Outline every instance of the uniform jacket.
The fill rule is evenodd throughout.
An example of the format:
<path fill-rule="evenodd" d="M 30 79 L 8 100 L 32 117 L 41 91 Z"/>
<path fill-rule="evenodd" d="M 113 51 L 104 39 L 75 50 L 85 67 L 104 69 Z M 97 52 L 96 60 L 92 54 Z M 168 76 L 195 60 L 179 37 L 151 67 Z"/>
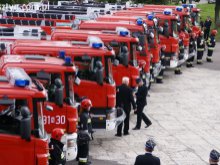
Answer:
<path fill-rule="evenodd" d="M 65 157 L 63 152 L 63 148 L 64 144 L 57 140 L 51 138 L 51 140 L 49 144 L 50 152 L 49 165 L 57 165 L 61 164 L 64 165 L 66 162 Z"/>
<path fill-rule="evenodd" d="M 196 40 L 194 38 L 190 37 L 189 50 L 190 54 L 191 53 L 196 49 Z"/>
<path fill-rule="evenodd" d="M 207 19 L 204 24 L 204 25 L 206 29 L 210 29 L 212 22 L 211 20 L 207 21 Z"/>
<path fill-rule="evenodd" d="M 136 102 L 137 106 L 145 106 L 147 103 L 147 99 L 148 89 L 145 85 L 141 85 L 143 86 L 138 87 L 138 90 L 136 94 Z"/>
<path fill-rule="evenodd" d="M 125 112 L 130 112 L 131 110 L 131 104 L 133 107 L 133 109 L 136 109 L 136 105 L 134 100 L 133 93 L 132 89 L 124 84 L 122 84 L 122 85 L 118 87 L 117 92 L 117 103 L 116 103 L 118 107 L 119 107 L 123 108 Z"/>
<path fill-rule="evenodd" d="M 210 36 L 208 39 L 207 43 L 208 47 L 215 47 L 216 41 L 215 40 L 215 36 L 211 35 Z"/>
<path fill-rule="evenodd" d="M 87 132 L 92 133 L 92 127 L 91 118 L 89 114 L 89 112 L 84 111 L 80 114 L 79 119 L 80 117 L 79 126 L 79 130 L 85 131 L 89 131 Z"/>
<path fill-rule="evenodd" d="M 150 153 L 145 153 L 144 155 L 140 155 L 136 157 L 136 160 L 134 165 L 160 165 L 160 159 L 158 157 L 154 156 Z"/>
<path fill-rule="evenodd" d="M 197 39 L 197 45 L 198 51 L 201 49 L 203 49 L 203 52 L 205 47 L 205 42 L 203 36 L 199 36 Z"/>

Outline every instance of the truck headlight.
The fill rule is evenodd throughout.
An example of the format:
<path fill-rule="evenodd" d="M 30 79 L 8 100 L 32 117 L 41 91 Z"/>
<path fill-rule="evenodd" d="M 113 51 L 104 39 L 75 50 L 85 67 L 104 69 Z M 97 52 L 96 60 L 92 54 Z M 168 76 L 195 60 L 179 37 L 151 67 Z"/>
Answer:
<path fill-rule="evenodd" d="M 68 139 L 67 142 L 67 148 L 75 147 L 76 145 L 76 140 L 74 139 Z"/>

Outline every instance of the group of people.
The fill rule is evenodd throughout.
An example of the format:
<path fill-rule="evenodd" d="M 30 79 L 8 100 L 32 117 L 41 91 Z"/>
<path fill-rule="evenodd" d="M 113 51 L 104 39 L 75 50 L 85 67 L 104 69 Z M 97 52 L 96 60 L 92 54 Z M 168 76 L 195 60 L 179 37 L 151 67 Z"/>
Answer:
<path fill-rule="evenodd" d="M 122 85 L 118 87 L 116 97 L 116 106 L 121 108 L 125 111 L 126 117 L 123 123 L 120 124 L 117 129 L 117 133 L 115 136 L 121 137 L 122 135 L 122 128 L 124 123 L 123 136 L 129 135 L 129 123 L 130 119 L 131 107 L 132 106 L 134 110 L 134 112 L 137 116 L 137 120 L 136 125 L 133 129 L 134 130 L 138 130 L 141 128 L 141 124 L 142 120 L 145 122 L 146 126 L 145 125 L 146 128 L 150 126 L 152 124 L 149 118 L 145 115 L 143 111 L 145 106 L 147 105 L 147 101 L 148 89 L 141 78 L 137 78 L 136 82 L 138 86 L 137 92 L 134 94 L 133 89 L 129 87 L 129 78 L 127 77 L 123 77 L 122 81 Z M 136 101 L 135 103 L 135 99 L 136 97 Z"/>

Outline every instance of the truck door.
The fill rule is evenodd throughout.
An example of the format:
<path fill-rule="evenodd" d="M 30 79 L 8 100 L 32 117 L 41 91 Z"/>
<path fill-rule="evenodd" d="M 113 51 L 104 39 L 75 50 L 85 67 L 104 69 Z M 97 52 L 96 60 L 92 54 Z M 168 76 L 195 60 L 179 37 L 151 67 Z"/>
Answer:
<path fill-rule="evenodd" d="M 21 139 L 20 132 L 20 127 L 19 115 L 20 115 L 17 110 L 16 101 L 15 99 L 0 99 L 0 147 L 1 145 L 0 153 L 1 157 L 0 162 L 0 164 L 30 164 L 34 164 L 35 160 L 35 153 L 34 151 L 35 147 L 34 140 L 27 141 L 23 139 Z"/>

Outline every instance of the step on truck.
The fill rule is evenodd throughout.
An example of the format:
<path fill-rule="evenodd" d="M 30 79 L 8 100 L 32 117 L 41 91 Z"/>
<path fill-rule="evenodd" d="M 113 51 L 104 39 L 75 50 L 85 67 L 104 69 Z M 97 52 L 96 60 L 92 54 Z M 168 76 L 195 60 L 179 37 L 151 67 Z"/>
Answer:
<path fill-rule="evenodd" d="M 113 78 L 112 65 L 112 60 L 114 57 L 114 51 L 103 46 L 103 43 L 95 42 L 91 41 L 89 44 L 73 45 L 69 42 L 59 41 L 50 41 L 28 40 L 17 40 L 12 46 L 12 54 L 19 54 L 24 55 L 31 54 L 35 54 L 47 56 L 58 57 L 64 58 L 65 55 L 70 56 L 69 61 L 73 61 L 78 68 L 77 76 L 80 80 L 80 86 L 74 83 L 75 97 L 77 99 L 84 97 L 91 99 L 93 106 L 91 110 L 93 123 L 93 127 L 99 129 L 113 130 L 119 124 L 124 120 L 124 113 L 119 113 L 120 110 L 115 108 L 116 102 L 116 86 Z"/>
<path fill-rule="evenodd" d="M 46 111 L 43 111 L 44 101 L 46 101 L 46 91 L 40 83 L 36 83 L 32 82 L 30 77 L 27 75 L 23 69 L 16 67 L 10 67 L 5 70 L 5 75 L 0 77 L 0 144 L 1 148 L 0 153 L 1 155 L 0 164 L 14 165 L 15 164 L 42 165 L 47 165 L 48 163 L 49 150 L 48 141 L 48 137 L 44 129 L 43 118 L 43 113 Z"/>
<path fill-rule="evenodd" d="M 59 128 L 63 129 L 65 133 L 61 140 L 64 144 L 64 150 L 67 161 L 70 161 L 75 159 L 77 155 L 77 142 L 76 144 L 77 136 L 77 132 L 78 112 L 76 103 L 74 99 L 74 93 L 73 86 L 75 78 L 76 71 L 76 67 L 67 61 L 68 57 L 64 60 L 53 57 L 46 57 L 42 56 L 30 55 L 21 56 L 12 54 L 14 55 L 5 55 L 0 58 L 1 74 L 5 73 L 9 67 L 18 67 L 23 68 L 28 75 L 33 79 L 37 79 L 43 84 L 47 91 L 48 96 L 48 100 L 44 102 L 44 110 L 48 106 L 52 107 L 52 111 L 44 111 L 44 115 L 43 118 L 45 129 L 47 133 L 51 134 L 54 128 Z M 61 87 L 58 87 L 54 82 L 59 80 Z"/>

